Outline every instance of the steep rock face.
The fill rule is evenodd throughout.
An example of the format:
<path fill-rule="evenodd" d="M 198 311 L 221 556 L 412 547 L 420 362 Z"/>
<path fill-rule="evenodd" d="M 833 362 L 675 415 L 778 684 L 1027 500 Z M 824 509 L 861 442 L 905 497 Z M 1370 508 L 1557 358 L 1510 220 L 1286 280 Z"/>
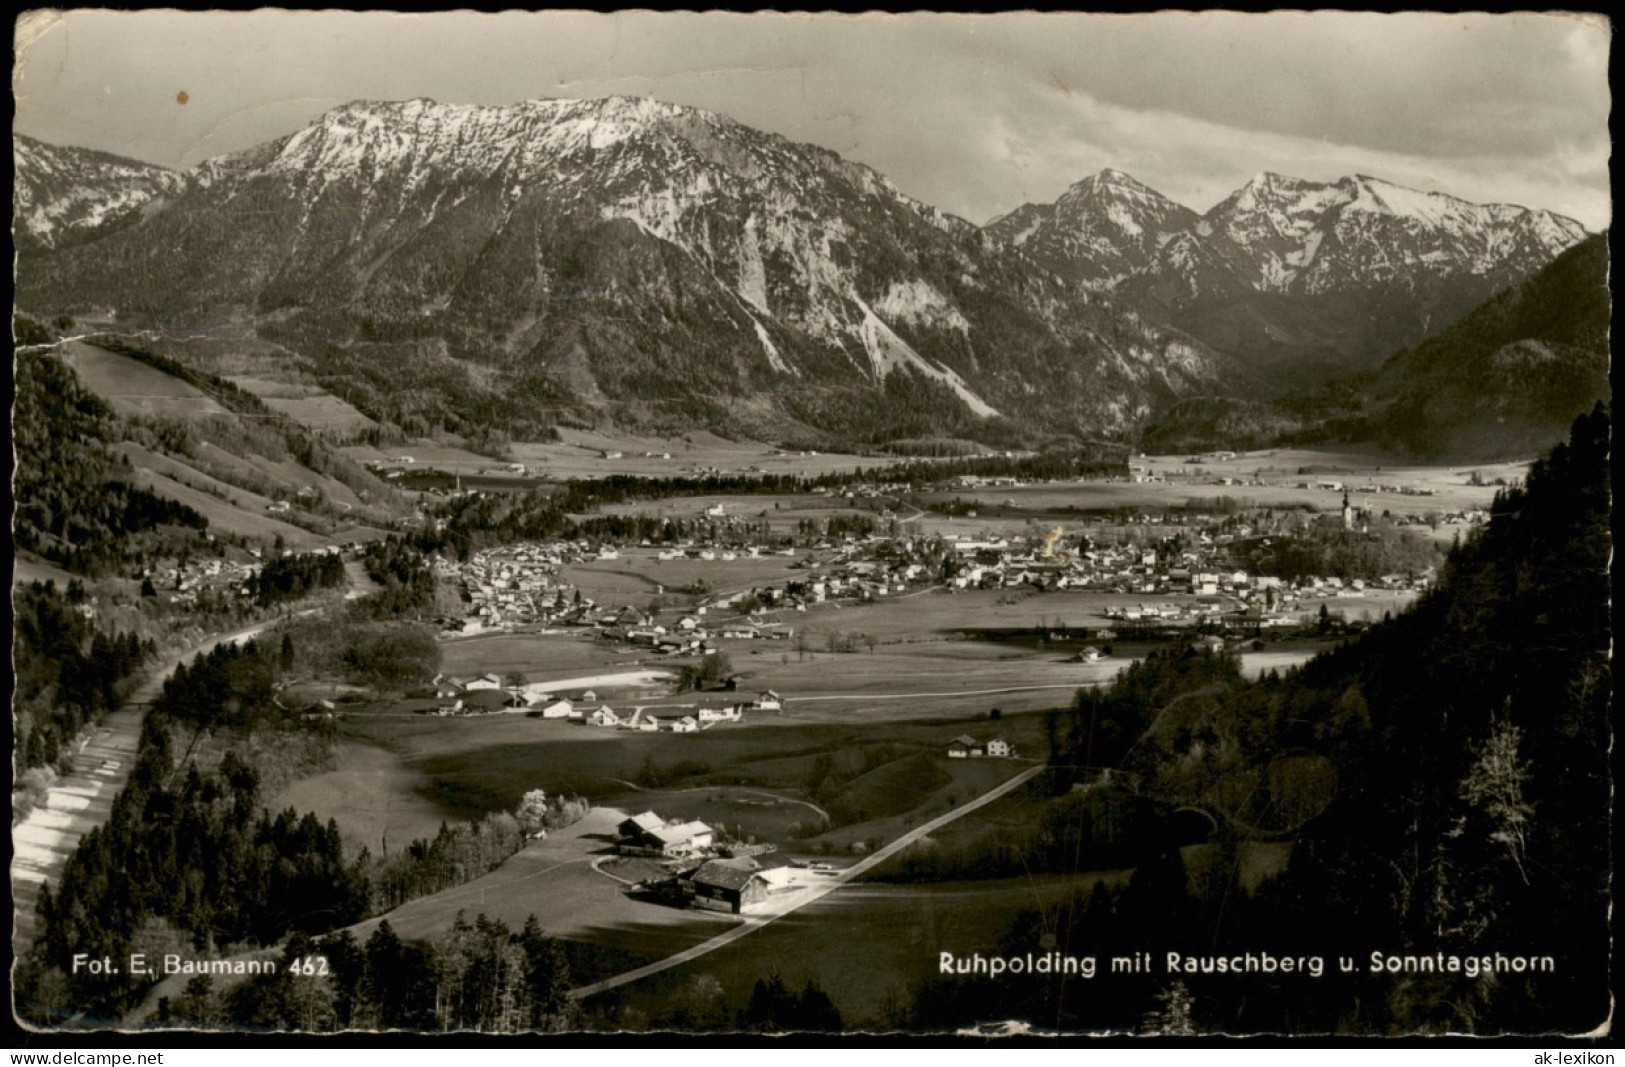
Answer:
<path fill-rule="evenodd" d="M 19 134 L 14 140 L 13 237 L 20 250 L 61 248 L 101 237 L 183 190 L 188 182 L 184 176 L 164 168 L 87 149 L 50 145 Z"/>
<path fill-rule="evenodd" d="M 1201 216 L 1164 209 L 1148 212 L 1161 198 L 1131 179 L 1083 182 L 1054 205 L 1029 205 L 988 225 L 989 233 L 1089 286 L 1109 290 L 1153 319 L 1169 322 L 1287 388 L 1374 366 L 1389 354 L 1447 325 L 1501 289 L 1529 277 L 1586 235 L 1574 220 L 1513 205 L 1479 205 L 1439 193 L 1421 192 L 1362 175 L 1321 183 L 1264 172 Z M 1068 199 L 1089 201 L 1088 219 L 1140 219 L 1137 244 L 1117 230 L 1110 239 L 1078 240 L 1079 224 L 1061 208 Z M 1103 233 L 1099 222 L 1084 225 L 1090 235 Z"/>
<path fill-rule="evenodd" d="M 501 389 L 519 383 L 565 408 L 585 406 L 619 416 L 800 422 L 837 433 L 971 422 L 998 414 L 1050 429 L 1126 432 L 1157 403 L 1219 379 L 1220 365 L 1204 347 L 1077 289 L 970 224 L 907 198 L 877 173 L 824 150 L 751 129 L 720 115 L 645 99 L 536 100 L 508 107 L 359 102 L 336 109 L 293 135 L 197 167 L 188 190 L 140 223 L 86 250 L 38 257 L 20 279 L 22 298 L 42 310 L 109 305 L 130 316 L 203 324 L 224 313 L 250 314 L 281 341 L 303 350 L 414 353 L 435 345 Z"/>

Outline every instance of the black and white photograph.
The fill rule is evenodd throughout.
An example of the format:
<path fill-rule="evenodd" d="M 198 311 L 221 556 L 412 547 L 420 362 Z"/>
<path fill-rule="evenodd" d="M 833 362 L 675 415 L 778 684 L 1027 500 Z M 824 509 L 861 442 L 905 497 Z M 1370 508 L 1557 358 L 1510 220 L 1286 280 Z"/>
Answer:
<path fill-rule="evenodd" d="M 1096 1038 L 1607 1039 L 1612 1019 L 1610 21 L 1599 14 L 370 12 L 39 9 L 14 20 L 11 1018 L 35 1045 L 90 1035 L 471 1035 L 912 1037 L 991 1043 Z"/>

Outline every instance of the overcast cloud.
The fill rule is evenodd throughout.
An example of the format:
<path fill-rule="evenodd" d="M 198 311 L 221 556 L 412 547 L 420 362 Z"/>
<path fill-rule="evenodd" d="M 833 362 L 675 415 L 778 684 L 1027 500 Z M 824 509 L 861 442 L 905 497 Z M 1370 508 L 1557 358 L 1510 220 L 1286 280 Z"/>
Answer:
<path fill-rule="evenodd" d="M 327 109 L 352 100 L 422 98 L 494 105 L 543 96 L 645 95 L 718 110 L 750 125 L 822 145 L 879 169 L 910 195 L 980 223 L 1026 201 L 1055 199 L 1069 184 L 1105 166 L 1117 167 L 1193 208 L 1204 211 L 1261 169 L 1324 180 L 1358 172 L 1482 201 L 1509 201 L 1562 212 L 1596 231 L 1610 222 L 1608 26 L 1598 18 L 1557 15 L 1167 14 L 1155 15 L 839 16 L 630 14 L 386 15 L 351 13 L 72 12 L 31 16 L 20 24 L 15 129 L 33 136 L 179 167 L 293 132 Z"/>

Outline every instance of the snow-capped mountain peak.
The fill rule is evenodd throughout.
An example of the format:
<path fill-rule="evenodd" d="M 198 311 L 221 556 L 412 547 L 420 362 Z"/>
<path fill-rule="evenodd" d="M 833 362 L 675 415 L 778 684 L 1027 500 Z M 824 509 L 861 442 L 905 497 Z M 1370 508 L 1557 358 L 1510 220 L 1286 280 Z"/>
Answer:
<path fill-rule="evenodd" d="M 1172 234 L 1191 224 L 1195 214 L 1121 171 L 1107 168 L 1076 182 L 1051 205 L 1028 204 L 990 222 L 985 229 L 997 239 L 1020 248 L 1050 268 L 1091 288 L 1109 288 L 1141 268 Z"/>
<path fill-rule="evenodd" d="M 18 134 L 14 138 L 14 237 L 20 247 L 52 248 L 87 241 L 131 220 L 155 203 L 184 190 L 188 179 L 166 168 L 87 149 L 51 145 Z"/>
<path fill-rule="evenodd" d="M 545 396 L 615 401 L 615 418 L 652 410 L 727 412 L 721 397 L 749 397 L 759 418 L 831 422 L 925 404 L 935 427 L 1019 410 L 1070 427 L 1085 413 L 1100 427 L 1130 427 L 1159 396 L 1212 385 L 1217 375 L 1208 352 L 1104 303 L 1094 304 L 970 224 L 909 198 L 869 167 L 702 110 L 636 96 L 586 100 L 543 99 L 502 106 L 359 100 L 331 109 L 297 132 L 197 167 L 191 191 L 143 225 L 139 242 L 115 250 L 125 263 L 161 255 L 170 271 L 114 271 L 94 257 L 51 262 L 27 278 L 38 300 L 66 285 L 103 305 L 166 309 L 171 321 L 194 309 L 222 306 L 275 315 L 279 336 L 337 336 L 364 351 L 410 342 L 409 362 L 425 351 L 505 369 Z M 1145 204 L 1118 193 L 1097 221 L 1102 234 L 1143 232 Z"/>

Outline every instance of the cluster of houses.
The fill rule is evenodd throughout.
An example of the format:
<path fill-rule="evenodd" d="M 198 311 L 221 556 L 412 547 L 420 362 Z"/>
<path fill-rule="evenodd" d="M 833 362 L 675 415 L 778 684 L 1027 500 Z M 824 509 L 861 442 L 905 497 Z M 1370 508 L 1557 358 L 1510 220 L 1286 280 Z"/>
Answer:
<path fill-rule="evenodd" d="M 220 557 L 182 560 L 173 566 L 141 569 L 135 576 L 149 581 L 174 604 L 195 603 L 202 592 L 213 591 L 234 596 L 248 596 L 252 592 L 249 582 L 261 572 L 264 553 L 260 548 L 248 548 L 249 560 L 233 560 Z M 338 546 L 331 545 L 306 551 L 311 554 L 319 553 L 341 555 L 344 551 Z"/>
<path fill-rule="evenodd" d="M 557 573 L 563 565 L 597 557 L 597 549 L 583 543 L 561 542 L 542 544 L 523 542 L 477 552 L 468 562 L 459 564 L 437 556 L 433 562 L 437 574 L 457 579 L 469 604 L 469 616 L 455 632 L 471 633 L 517 625 L 542 624 L 566 618 L 589 618 L 595 606 L 573 595 L 573 587 L 557 581 Z"/>
<path fill-rule="evenodd" d="M 770 690 L 749 701 L 730 700 L 719 702 L 703 702 L 691 709 L 684 708 L 679 713 L 655 715 L 640 707 L 628 714 L 618 713 L 606 704 L 581 713 L 580 720 L 590 726 L 651 732 L 694 733 L 723 723 L 742 721 L 747 712 L 781 711 L 782 699 Z"/>
<path fill-rule="evenodd" d="M 1296 520 L 1170 512 L 1117 517 L 1100 536 L 1058 543 L 1057 537 L 928 537 L 916 535 L 827 538 L 804 545 L 811 550 L 791 565 L 802 574 L 770 584 L 704 600 L 675 621 L 631 606 L 600 605 L 558 577 L 567 564 L 618 557 L 625 548 L 585 542 L 520 543 L 483 551 L 461 564 L 436 558 L 436 570 L 459 581 L 469 605 L 467 618 L 445 620 L 445 637 L 527 628 L 573 628 L 661 655 L 700 655 L 720 647 L 723 641 L 790 640 L 795 629 L 757 613 L 802 610 L 826 602 L 871 600 L 940 585 L 956 590 L 1017 588 L 1164 595 L 1182 594 L 1230 600 L 1231 609 L 1260 614 L 1284 611 L 1306 596 L 1362 595 L 1366 588 L 1416 590 L 1426 586 L 1427 576 L 1383 575 L 1343 583 L 1334 578 L 1307 578 L 1293 583 L 1235 568 L 1243 544 L 1293 532 L 1280 524 Z M 795 556 L 798 549 L 779 542 L 751 545 L 739 542 L 640 546 L 657 560 L 731 561 L 772 553 Z M 1222 609 L 1210 604 L 1178 609 L 1175 617 L 1202 620 Z M 1152 541 L 1124 525 L 1178 527 Z M 907 486 L 865 485 L 857 490 L 906 490 Z M 1345 528 L 1361 513 L 1345 504 Z M 1161 609 L 1139 617 L 1169 618 Z M 1292 625 L 1293 619 L 1276 616 L 1278 625 Z M 1461 521 L 1476 521 L 1474 513 L 1462 512 Z"/>
<path fill-rule="evenodd" d="M 597 727 L 652 732 L 694 733 L 722 723 L 741 722 L 747 713 L 780 712 L 783 706 L 781 696 L 771 689 L 747 700 L 731 696 L 704 699 L 696 705 L 670 705 L 674 712 L 656 715 L 639 706 L 628 712 L 619 712 L 606 703 L 600 702 L 594 690 L 585 690 L 575 699 L 539 686 L 505 685 L 500 677 L 489 673 L 471 677 L 437 675 L 434 681 L 436 697 L 433 713 L 439 716 L 466 716 L 505 713 L 520 713 L 541 719 L 561 719 Z"/>
<path fill-rule="evenodd" d="M 995 737 L 984 742 L 967 735 L 960 735 L 948 743 L 946 755 L 950 758 L 1011 758 L 1015 755 L 1012 745 L 1003 737 Z"/>
<path fill-rule="evenodd" d="M 149 581 L 166 596 L 170 603 L 181 604 L 193 603 L 204 590 L 212 590 L 236 596 L 246 596 L 251 592 L 247 583 L 259 573 L 262 564 L 255 562 L 236 562 L 218 558 L 187 560 L 174 566 L 143 570 L 140 576 Z"/>
<path fill-rule="evenodd" d="M 647 811 L 624 820 L 618 827 L 617 850 L 622 854 L 666 861 L 665 874 L 640 886 L 656 898 L 681 906 L 741 914 L 768 900 L 775 893 L 794 888 L 793 863 L 772 851 L 724 849 L 718 846 L 714 829 L 700 821 L 669 821 Z"/>
<path fill-rule="evenodd" d="M 701 606 L 692 614 L 685 614 L 669 626 L 657 622 L 652 615 L 627 606 L 609 617 L 599 626 L 600 636 L 605 639 L 648 648 L 660 655 L 703 654 L 715 648 L 718 639 L 739 640 L 787 640 L 795 634 L 793 629 L 783 624 L 743 616 L 708 625 L 705 619 L 707 607 Z M 735 605 L 743 599 L 742 594 L 716 602 L 712 607 Z"/>

